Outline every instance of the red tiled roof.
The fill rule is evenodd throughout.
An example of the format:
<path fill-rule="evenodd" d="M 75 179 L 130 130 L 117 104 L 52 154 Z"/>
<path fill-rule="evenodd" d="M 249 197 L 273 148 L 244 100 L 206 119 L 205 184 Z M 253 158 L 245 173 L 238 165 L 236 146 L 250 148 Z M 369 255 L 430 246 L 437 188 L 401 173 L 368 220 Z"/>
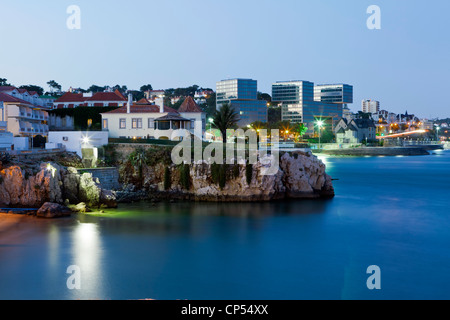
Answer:
<path fill-rule="evenodd" d="M 130 113 L 159 113 L 160 111 L 160 107 L 156 105 L 145 104 L 134 104 L 130 106 Z M 103 113 L 106 114 L 123 114 L 127 113 L 127 106 L 124 106 L 117 109 L 107 112 Z M 178 113 L 175 109 L 168 107 L 164 107 L 164 113 L 174 113 L 178 114 Z"/>
<path fill-rule="evenodd" d="M 29 105 L 33 105 L 30 102 L 23 100 L 19 98 L 17 98 L 11 95 L 5 94 L 7 93 L 0 92 L 0 101 L 14 103 L 20 103 Z"/>
<path fill-rule="evenodd" d="M 127 101 L 127 98 L 117 89 L 113 92 L 120 97 L 125 101 Z"/>
<path fill-rule="evenodd" d="M 67 92 L 53 102 L 57 103 L 76 102 L 82 102 L 86 101 L 86 98 L 82 96 L 84 95 L 81 93 L 75 93 Z"/>
<path fill-rule="evenodd" d="M 188 96 L 181 105 L 178 110 L 178 112 L 195 113 L 201 113 L 203 112 L 200 107 L 196 104 L 192 97 Z"/>
<path fill-rule="evenodd" d="M 17 87 L 12 86 L 0 86 L 0 91 L 11 91 L 18 88 L 15 88 Z"/>
<path fill-rule="evenodd" d="M 98 92 L 93 95 L 93 96 L 86 99 L 86 101 L 127 101 L 123 95 L 119 95 L 115 92 Z"/>
<path fill-rule="evenodd" d="M 140 99 L 138 102 L 134 103 L 136 104 L 150 104 L 150 102 L 145 98 Z"/>

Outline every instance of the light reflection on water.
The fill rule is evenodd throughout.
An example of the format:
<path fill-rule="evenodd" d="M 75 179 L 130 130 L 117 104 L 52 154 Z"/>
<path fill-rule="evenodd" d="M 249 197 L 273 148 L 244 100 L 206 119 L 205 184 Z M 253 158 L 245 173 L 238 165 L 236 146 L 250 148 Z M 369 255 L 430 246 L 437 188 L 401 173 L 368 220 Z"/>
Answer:
<path fill-rule="evenodd" d="M 83 215 L 73 218 L 49 221 L 39 220 L 19 226 L 21 238 L 0 245 L 0 299 L 134 299 L 145 298 L 170 299 L 448 299 L 450 282 L 447 272 L 450 268 L 450 229 L 448 186 L 450 157 L 448 152 L 429 157 L 341 158 L 325 157 L 328 173 L 335 179 L 336 198 L 328 201 L 285 201 L 269 203 L 159 203 L 154 206 L 144 202 L 124 205 L 101 216 Z M 382 291 L 369 291 L 365 286 L 367 265 L 378 264 L 382 271 Z M 82 290 L 73 292 L 66 287 L 67 267 L 73 264 L 80 266 Z"/>

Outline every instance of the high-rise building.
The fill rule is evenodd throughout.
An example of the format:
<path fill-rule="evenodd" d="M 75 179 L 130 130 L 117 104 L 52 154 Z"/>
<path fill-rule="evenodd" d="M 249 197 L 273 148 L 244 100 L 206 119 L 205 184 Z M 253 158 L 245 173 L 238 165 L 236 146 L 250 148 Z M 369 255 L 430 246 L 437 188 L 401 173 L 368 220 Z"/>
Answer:
<path fill-rule="evenodd" d="M 314 132 L 314 124 L 317 119 L 325 120 L 329 125 L 333 126 L 342 118 L 343 112 L 343 106 L 353 102 L 353 90 L 352 86 L 342 84 L 314 86 L 314 83 L 309 81 L 284 81 L 282 82 L 277 82 L 272 85 L 272 101 L 281 103 L 282 107 L 282 120 L 297 123 L 304 123 L 308 128 L 309 133 Z"/>
<path fill-rule="evenodd" d="M 363 100 L 362 103 L 362 112 L 367 113 L 372 113 L 370 114 L 378 113 L 380 110 L 380 102 L 375 100 Z"/>
<path fill-rule="evenodd" d="M 314 100 L 327 103 L 334 103 L 341 104 L 345 105 L 353 103 L 353 88 L 351 85 L 343 84 L 326 84 L 322 85 L 316 85 L 314 88 Z"/>
<path fill-rule="evenodd" d="M 267 102 L 264 100 L 257 100 L 257 81 L 250 79 L 232 79 L 228 80 L 224 80 L 217 82 L 216 93 L 216 107 L 218 111 L 223 105 L 227 103 L 231 105 L 239 115 L 240 119 L 238 125 L 242 127 L 257 121 L 263 122 L 267 122 Z"/>

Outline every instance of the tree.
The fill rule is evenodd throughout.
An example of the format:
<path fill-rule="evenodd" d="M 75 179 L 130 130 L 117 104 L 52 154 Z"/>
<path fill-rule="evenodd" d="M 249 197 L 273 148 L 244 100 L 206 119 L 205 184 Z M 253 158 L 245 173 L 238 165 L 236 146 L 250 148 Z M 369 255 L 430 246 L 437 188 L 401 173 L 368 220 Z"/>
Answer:
<path fill-rule="evenodd" d="M 223 138 L 223 142 L 226 143 L 227 139 L 226 133 L 227 129 L 234 128 L 239 120 L 239 116 L 233 107 L 229 104 L 223 104 L 221 108 L 214 113 L 213 119 L 212 126 L 219 130 L 221 133 Z"/>
<path fill-rule="evenodd" d="M 37 92 L 39 96 L 42 96 L 44 93 L 44 89 L 42 87 L 35 85 L 23 85 L 18 88 L 23 89 L 25 89 L 29 91 L 33 91 Z"/>
<path fill-rule="evenodd" d="M 91 85 L 87 90 L 89 92 L 95 93 L 99 92 L 103 92 L 104 91 L 106 87 L 104 85 L 103 87 L 95 85 Z"/>
<path fill-rule="evenodd" d="M 48 81 L 47 83 L 50 88 L 51 93 L 53 94 L 54 90 L 58 91 L 56 92 L 61 92 L 62 87 L 57 82 L 53 80 Z"/>
<path fill-rule="evenodd" d="M 268 110 L 268 122 L 271 124 L 273 124 L 281 121 L 281 107 L 269 107 Z"/>
<path fill-rule="evenodd" d="M 10 84 L 8 83 L 6 78 L 0 78 L 0 86 L 10 86 Z"/>
<path fill-rule="evenodd" d="M 298 140 L 304 136 L 308 130 L 308 127 L 306 126 L 302 123 L 295 125 L 296 140 Z"/>
<path fill-rule="evenodd" d="M 270 95 L 266 93 L 264 93 L 258 92 L 257 95 L 257 99 L 260 100 L 264 100 L 270 103 L 271 101 L 272 103 L 272 99 Z"/>
<path fill-rule="evenodd" d="M 144 85 L 140 87 L 140 91 L 143 92 L 154 90 L 153 89 L 151 84 L 146 84 L 148 85 Z"/>
<path fill-rule="evenodd" d="M 357 118 L 362 119 L 372 119 L 372 117 L 371 113 L 365 113 L 361 111 L 358 111 L 358 113 L 356 115 Z"/>

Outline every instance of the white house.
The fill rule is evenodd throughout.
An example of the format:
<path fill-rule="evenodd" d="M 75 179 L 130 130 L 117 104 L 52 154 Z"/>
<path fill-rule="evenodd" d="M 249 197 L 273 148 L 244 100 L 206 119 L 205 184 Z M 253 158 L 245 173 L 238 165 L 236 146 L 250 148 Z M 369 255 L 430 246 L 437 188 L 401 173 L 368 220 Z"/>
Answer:
<path fill-rule="evenodd" d="M 336 141 L 338 144 L 355 143 L 360 143 L 364 141 L 372 141 L 376 139 L 376 127 L 372 119 L 355 119 L 349 120 L 342 118 L 335 127 Z"/>
<path fill-rule="evenodd" d="M 156 104 L 152 104 L 147 99 L 143 99 L 133 104 L 131 102 L 131 96 L 129 96 L 129 100 L 126 106 L 102 114 L 102 124 L 103 130 L 109 130 L 109 138 L 128 138 L 143 139 L 145 138 L 170 140 L 174 132 L 181 129 L 185 129 L 198 136 L 202 136 L 206 125 L 206 114 L 198 106 L 191 97 L 186 98 L 178 111 L 172 108 L 164 106 L 164 97 L 156 98 Z"/>
<path fill-rule="evenodd" d="M 48 111 L 50 108 L 47 104 L 46 100 L 40 99 L 37 93 L 31 92 L 31 93 L 24 89 L 19 89 L 9 86 L 0 87 L 0 101 L 3 105 L 0 115 L 0 122 L 6 122 L 7 131 L 11 132 L 14 136 L 27 137 L 32 138 L 39 135 L 43 137 L 48 137 L 48 127 L 47 123 L 48 119 Z"/>
<path fill-rule="evenodd" d="M 48 143 L 46 143 L 46 149 L 52 149 L 57 148 L 64 147 L 66 151 L 75 152 L 81 157 L 82 155 L 82 149 L 95 149 L 103 146 L 108 144 L 108 133 L 104 131 L 49 131 Z"/>
<path fill-rule="evenodd" d="M 113 92 L 98 92 L 93 94 L 91 93 L 79 93 L 67 92 L 53 102 L 54 107 L 59 109 L 64 108 L 75 108 L 81 106 L 104 107 L 121 107 L 125 105 L 127 100 L 117 89 Z"/>

